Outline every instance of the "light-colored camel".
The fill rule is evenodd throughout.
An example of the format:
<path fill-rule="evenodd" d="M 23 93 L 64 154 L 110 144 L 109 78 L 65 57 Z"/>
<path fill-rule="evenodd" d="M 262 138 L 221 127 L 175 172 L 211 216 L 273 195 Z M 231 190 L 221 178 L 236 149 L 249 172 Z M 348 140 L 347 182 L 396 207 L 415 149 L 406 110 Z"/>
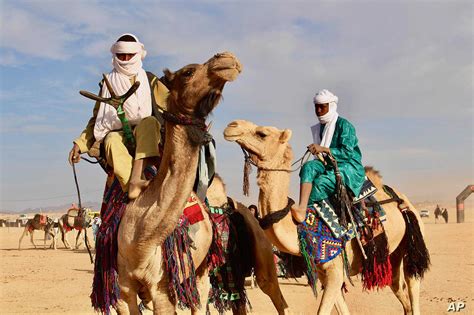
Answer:
<path fill-rule="evenodd" d="M 33 238 L 35 230 L 40 230 L 44 231 L 44 249 L 46 249 L 46 242 L 49 234 L 52 238 L 52 245 L 53 249 L 56 249 L 56 234 L 54 230 L 54 223 L 53 219 L 46 216 L 40 214 L 36 214 L 33 219 L 29 219 L 26 224 L 23 232 L 19 240 L 19 245 L 18 249 L 21 250 L 21 243 L 23 238 L 29 233 L 30 235 L 30 240 L 34 247 L 37 248 Z M 41 217 L 45 217 L 44 222 L 41 221 Z"/>
<path fill-rule="evenodd" d="M 230 123 L 224 131 L 225 140 L 236 142 L 249 153 L 252 160 L 258 167 L 257 183 L 260 188 L 259 199 L 259 208 L 263 216 L 286 207 L 290 181 L 290 173 L 286 171 L 267 171 L 279 169 L 290 170 L 293 157 L 292 149 L 288 142 L 291 136 L 291 129 L 280 130 L 276 128 L 259 126 L 245 120 L 237 120 Z M 405 234 L 406 226 L 404 219 L 396 203 L 390 203 L 383 206 L 386 212 L 387 220 L 384 225 L 388 241 L 391 258 L 393 277 L 391 288 L 402 304 L 406 314 L 420 314 L 419 301 L 420 279 L 403 275 L 403 261 L 406 251 L 402 242 Z M 340 254 L 338 257 L 326 263 L 319 265 L 318 275 L 324 286 L 324 290 L 321 303 L 318 310 L 318 314 L 329 314 L 335 304 L 339 313 L 345 314 L 349 312 L 341 292 L 344 279 L 343 262 Z M 274 245 L 281 251 L 296 255 L 300 255 L 296 226 L 293 222 L 290 213 L 286 217 L 266 230 L 266 234 Z M 362 263 L 362 255 L 355 239 L 346 244 L 351 276 L 358 274 Z M 367 175 L 378 189 L 376 196 L 377 200 L 385 200 L 391 198 L 383 191 L 381 179 L 372 172 Z M 405 196 L 397 192 L 417 217 L 422 233 L 423 227 L 421 219 L 413 206 Z"/>
<path fill-rule="evenodd" d="M 175 303 L 171 297 L 168 287 L 168 277 L 163 267 L 163 263 L 161 246 L 164 240 L 175 228 L 193 187 L 195 179 L 200 147 L 206 137 L 204 121 L 207 116 L 219 102 L 225 83 L 235 80 L 241 71 L 241 64 L 233 54 L 227 52 L 217 54 L 203 64 L 190 64 L 175 72 L 165 71 L 164 81 L 170 91 L 167 103 L 169 114 L 164 115 L 166 131 L 165 146 L 157 176 L 140 196 L 128 204 L 120 224 L 118 234 L 118 264 L 120 299 L 115 307 L 120 314 L 138 314 L 137 293 L 147 303 L 151 301 L 155 314 L 175 314 Z M 193 309 L 193 313 L 200 311 L 204 313 L 209 285 L 207 266 L 205 259 L 212 240 L 212 227 L 207 213 L 204 213 L 205 220 L 198 223 L 196 235 L 192 235 L 194 247 L 192 254 L 194 264 L 196 268 L 197 286 L 200 293 L 201 310 Z"/>
<path fill-rule="evenodd" d="M 86 243 L 87 241 L 87 245 L 90 249 L 90 244 L 89 239 L 87 236 L 87 229 L 91 224 L 91 218 L 87 214 L 90 210 L 86 208 L 84 210 L 85 212 L 83 216 L 79 216 L 79 209 L 75 208 L 70 208 L 66 214 L 62 215 L 59 219 L 59 229 L 61 233 L 61 239 L 64 245 L 68 249 L 72 249 L 67 239 L 67 235 L 70 231 L 77 230 L 77 232 L 74 249 L 78 249 L 80 244 L 79 239 L 83 231 L 84 233 L 84 238 Z"/>
<path fill-rule="evenodd" d="M 252 265 L 256 277 L 256 281 L 259 287 L 265 294 L 269 296 L 278 312 L 278 314 L 288 314 L 288 306 L 281 292 L 278 282 L 278 278 L 276 272 L 276 268 L 273 257 L 272 245 L 266 237 L 256 218 L 252 214 L 249 209 L 227 197 L 225 185 L 220 176 L 216 175 L 207 192 L 207 198 L 210 206 L 215 207 L 221 207 L 231 202 L 235 212 L 241 215 L 243 219 L 243 223 L 249 240 L 248 249 L 252 256 Z M 246 314 L 245 305 L 241 305 L 240 310 L 234 310 L 234 314 Z"/>

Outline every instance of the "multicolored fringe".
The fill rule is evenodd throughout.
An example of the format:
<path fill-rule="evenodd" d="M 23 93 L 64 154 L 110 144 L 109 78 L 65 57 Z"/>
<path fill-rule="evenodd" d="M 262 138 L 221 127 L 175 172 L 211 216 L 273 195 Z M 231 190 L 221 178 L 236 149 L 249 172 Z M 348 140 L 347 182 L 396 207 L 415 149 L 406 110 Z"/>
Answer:
<path fill-rule="evenodd" d="M 165 268 L 168 273 L 169 283 L 169 289 L 177 303 L 180 309 L 190 308 L 201 308 L 199 293 L 197 289 L 195 268 L 192 257 L 191 249 L 193 241 L 189 235 L 189 229 L 190 223 L 186 216 L 182 215 L 179 220 L 177 228 L 166 239 L 163 244 L 162 249 L 165 264 Z"/>
<path fill-rule="evenodd" d="M 314 207 L 309 207 L 307 210 L 306 219 L 297 227 L 300 250 L 306 262 L 307 266 L 306 274 L 308 279 L 308 282 L 313 291 L 314 295 L 317 295 L 317 290 L 316 286 L 317 280 L 317 265 L 331 260 L 338 256 L 341 252 L 343 247 L 343 240 L 333 237 L 332 232 L 324 221 L 319 218 Z"/>
<path fill-rule="evenodd" d="M 106 187 L 101 210 L 101 215 L 102 223 L 96 235 L 96 252 L 94 269 L 93 290 L 90 296 L 92 304 L 95 310 L 104 314 L 110 314 L 110 308 L 116 305 L 120 292 L 118 284 L 117 255 L 118 248 L 117 239 L 117 235 L 120 222 L 128 200 L 128 195 L 122 191 L 121 186 L 116 178 L 110 187 Z"/>
<path fill-rule="evenodd" d="M 392 283 L 392 268 L 389 253 L 388 242 L 380 217 L 381 210 L 377 211 L 375 206 L 372 210 L 362 209 L 364 215 L 362 220 L 365 224 L 363 227 L 359 228 L 359 235 L 361 235 L 361 239 L 367 259 L 363 260 L 361 269 L 362 279 L 362 285 L 365 290 L 380 289 Z M 377 208 L 381 208 L 379 204 Z"/>
<path fill-rule="evenodd" d="M 386 234 L 382 233 L 371 240 L 363 246 L 368 259 L 362 261 L 362 268 L 361 272 L 363 289 L 367 290 L 380 289 L 392 283 L 392 268 L 389 256 L 388 244 Z"/>
<path fill-rule="evenodd" d="M 209 297 L 209 303 L 213 304 L 219 314 L 224 314 L 226 311 L 243 307 L 249 303 L 244 286 L 245 277 L 239 265 L 239 256 L 237 244 L 237 231 L 230 218 L 232 210 L 228 209 L 209 207 L 211 213 L 210 216 L 213 227 L 213 241 L 208 256 L 208 263 L 211 286 Z"/>

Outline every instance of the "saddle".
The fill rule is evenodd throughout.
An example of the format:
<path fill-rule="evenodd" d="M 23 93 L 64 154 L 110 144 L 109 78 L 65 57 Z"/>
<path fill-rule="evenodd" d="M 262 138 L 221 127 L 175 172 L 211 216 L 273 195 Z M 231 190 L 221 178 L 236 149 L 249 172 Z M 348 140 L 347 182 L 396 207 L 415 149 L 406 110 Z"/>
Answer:
<path fill-rule="evenodd" d="M 38 224 L 42 225 L 46 225 L 48 221 L 48 217 L 46 215 L 40 214 L 36 214 L 34 217 L 34 222 L 35 220 Z"/>
<path fill-rule="evenodd" d="M 377 189 L 367 177 L 366 178 L 362 186 L 360 194 L 352 199 L 352 208 L 351 210 L 357 225 L 357 228 L 363 228 L 368 222 L 370 217 L 377 216 L 381 222 L 385 221 L 385 212 L 379 205 L 377 208 L 378 203 L 373 195 L 377 192 Z M 333 204 L 338 204 L 333 197 L 329 199 L 325 199 L 313 205 L 317 214 L 327 225 L 335 238 L 350 240 L 356 236 L 356 229 L 350 224 L 346 227 L 340 224 L 340 209 L 336 209 Z M 375 206 L 369 207 L 365 205 L 366 201 L 371 201 L 369 202 Z"/>

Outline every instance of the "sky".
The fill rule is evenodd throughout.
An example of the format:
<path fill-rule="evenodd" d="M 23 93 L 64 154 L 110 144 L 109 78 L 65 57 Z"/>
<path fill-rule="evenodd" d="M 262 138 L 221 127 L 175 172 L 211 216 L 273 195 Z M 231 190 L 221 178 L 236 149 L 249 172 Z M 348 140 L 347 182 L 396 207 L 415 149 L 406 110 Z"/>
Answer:
<path fill-rule="evenodd" d="M 212 133 L 217 143 L 217 168 L 227 185 L 229 195 L 246 203 L 256 202 L 258 192 L 252 171 L 250 197 L 242 197 L 243 156 L 237 144 L 224 141 L 222 133 L 228 123 L 236 119 L 245 119 L 261 125 L 293 129 L 291 142 L 296 160 L 301 156 L 312 139 L 309 127 L 316 123 L 311 97 L 320 89 L 328 89 L 339 97 L 338 112 L 355 125 L 365 165 L 372 165 L 381 171 L 385 182 L 398 188 L 414 201 L 452 201 L 469 184 L 474 184 L 473 96 L 473 3 L 468 1 L 292 1 L 88 1 L 46 0 L 42 1 L 0 0 L 0 209 L 13 211 L 76 202 L 77 198 L 72 170 L 66 160 L 73 140 L 81 133 L 92 113 L 93 103 L 78 94 L 79 89 L 97 92 L 101 74 L 112 70 L 110 47 L 122 33 L 135 33 L 148 51 L 143 67 L 161 76 L 163 68 L 176 70 L 189 63 L 203 62 L 217 52 L 232 51 L 244 65 L 240 78 L 224 87 L 224 99 L 208 119 L 213 121 Z M 100 202 L 105 182 L 105 175 L 100 167 L 83 162 L 76 166 L 82 200 Z M 291 196 L 296 197 L 298 190 L 298 174 L 292 174 Z"/>

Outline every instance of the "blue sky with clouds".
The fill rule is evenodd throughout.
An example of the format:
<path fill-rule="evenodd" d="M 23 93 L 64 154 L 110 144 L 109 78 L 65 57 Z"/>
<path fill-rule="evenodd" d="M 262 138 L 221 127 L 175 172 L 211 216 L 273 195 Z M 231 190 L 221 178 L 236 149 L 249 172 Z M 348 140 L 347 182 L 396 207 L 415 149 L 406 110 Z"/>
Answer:
<path fill-rule="evenodd" d="M 227 123 L 235 119 L 247 119 L 259 124 L 293 129 L 291 143 L 297 157 L 311 140 L 309 126 L 315 122 L 311 100 L 317 90 L 327 88 L 339 96 L 339 113 L 353 122 L 357 130 L 365 164 L 370 164 L 381 170 L 387 183 L 395 185 L 415 200 L 452 200 L 468 184 L 474 181 L 473 150 L 473 6 L 469 1 L 405 2 L 385 1 L 357 2 L 211 1 L 194 2 L 92 1 L 2 1 L 0 6 L 0 210 L 17 210 L 76 201 L 72 170 L 66 161 L 72 140 L 81 132 L 91 114 L 93 104 L 78 94 L 81 89 L 95 91 L 101 74 L 111 70 L 109 47 L 124 32 L 136 33 L 148 51 L 145 68 L 158 74 L 165 68 L 175 70 L 188 63 L 203 62 L 216 52 L 228 50 L 234 52 L 245 67 L 238 80 L 225 86 L 223 101 L 210 118 L 218 148 L 218 170 L 225 179 L 230 195 L 247 202 L 255 201 L 258 190 L 254 181 L 250 198 L 242 198 L 241 191 L 243 156 L 235 144 L 225 142 L 221 134 Z M 105 178 L 99 167 L 80 162 L 78 171 L 83 200 L 100 201 Z M 298 177 L 294 174 L 292 194 L 296 197 Z"/>

